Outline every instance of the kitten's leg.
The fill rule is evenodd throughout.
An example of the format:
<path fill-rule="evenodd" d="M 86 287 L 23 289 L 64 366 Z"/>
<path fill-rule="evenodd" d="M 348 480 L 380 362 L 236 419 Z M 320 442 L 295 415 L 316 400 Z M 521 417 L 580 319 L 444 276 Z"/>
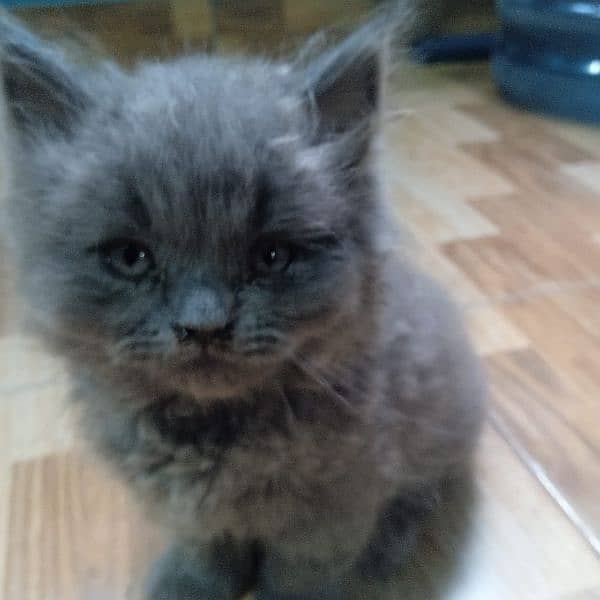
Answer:
<path fill-rule="evenodd" d="M 257 600 L 360 600 L 389 597 L 391 579 L 405 564 L 414 551 L 428 516 L 437 505 L 437 495 L 430 490 L 400 498 L 389 503 L 379 516 L 376 527 L 367 545 L 357 557 L 344 561 L 337 555 L 335 563 L 309 560 L 285 560 L 281 557 L 267 552 L 260 570 Z"/>
<path fill-rule="evenodd" d="M 286 559 L 277 554 L 271 553 L 267 550 L 261 567 L 256 594 L 256 600 L 349 600 L 354 597 L 348 593 L 350 583 L 345 576 L 352 569 L 349 565 L 342 569 L 338 565 L 328 564 L 317 560 L 303 559 Z"/>
<path fill-rule="evenodd" d="M 440 499 L 437 491 L 433 488 L 399 497 L 391 501 L 379 515 L 376 527 L 367 546 L 361 555 L 355 566 L 356 570 L 364 579 L 385 580 L 399 571 L 405 564 L 416 548 L 426 520 L 438 506 Z"/>
<path fill-rule="evenodd" d="M 257 558 L 253 544 L 239 545 L 228 539 L 205 545 L 185 543 L 173 545 L 155 564 L 148 580 L 146 600 L 233 600 L 238 598 L 252 586 L 255 576 Z"/>
<path fill-rule="evenodd" d="M 383 549 L 370 545 L 357 562 L 340 571 L 329 564 L 306 560 L 285 561 L 278 557 L 266 555 L 260 572 L 255 600 L 364 600 L 392 598 L 391 592 L 393 583 L 389 576 L 395 571 L 390 566 L 397 568 L 397 546 L 393 551 L 394 560 L 388 560 Z M 407 547 L 411 545 L 415 536 L 412 530 L 408 534 Z"/>

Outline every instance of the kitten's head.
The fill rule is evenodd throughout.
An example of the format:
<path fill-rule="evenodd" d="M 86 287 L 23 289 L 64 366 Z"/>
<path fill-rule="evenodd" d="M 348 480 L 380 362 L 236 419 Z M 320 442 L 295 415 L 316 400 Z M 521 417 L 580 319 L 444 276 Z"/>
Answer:
<path fill-rule="evenodd" d="M 11 223 L 24 286 L 32 303 L 34 324 L 63 351 L 105 371 L 111 368 L 191 391 L 197 398 L 226 395 L 271 376 L 300 351 L 334 344 L 360 320 L 374 266 L 377 200 L 368 156 L 379 104 L 380 46 L 372 28 L 366 28 L 309 61 L 285 64 L 194 56 L 163 64 L 146 64 L 129 74 L 107 64 L 92 70 L 79 68 L 16 25 L 0 20 L 4 87 L 13 136 L 11 151 L 14 183 L 10 197 Z"/>

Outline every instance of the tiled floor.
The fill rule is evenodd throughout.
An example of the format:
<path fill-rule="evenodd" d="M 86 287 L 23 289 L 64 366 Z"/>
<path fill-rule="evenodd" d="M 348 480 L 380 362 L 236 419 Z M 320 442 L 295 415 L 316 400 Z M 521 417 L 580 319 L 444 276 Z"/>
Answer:
<path fill-rule="evenodd" d="M 403 247 L 447 286 L 465 310 L 475 343 L 488 365 L 492 391 L 492 410 L 478 455 L 473 529 L 460 552 L 451 535 L 436 541 L 414 567 L 412 582 L 399 598 L 478 600 L 586 600 L 600 596 L 600 311 L 600 132 L 547 120 L 508 109 L 496 98 L 485 67 L 459 66 L 430 69 L 407 67 L 396 73 L 389 100 L 390 107 L 407 109 L 405 117 L 386 124 L 389 187 L 398 217 L 411 235 Z M 75 442 L 68 405 L 63 402 L 69 385 L 63 365 L 21 332 L 16 320 L 18 309 L 4 252 L 0 252 L 0 584 L 6 600 L 118 600 L 135 597 L 135 580 L 159 543 L 159 534 L 141 522 L 121 488 Z M 443 576 L 439 556 L 456 554 L 456 568 Z"/>

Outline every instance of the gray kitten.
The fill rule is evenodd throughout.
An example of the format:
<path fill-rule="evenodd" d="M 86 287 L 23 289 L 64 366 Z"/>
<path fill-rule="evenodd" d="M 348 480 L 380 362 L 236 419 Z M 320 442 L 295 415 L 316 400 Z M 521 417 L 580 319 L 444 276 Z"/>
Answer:
<path fill-rule="evenodd" d="M 173 530 L 173 548 L 153 570 L 147 592 L 149 599 L 231 599 L 254 587 L 260 600 L 363 598 L 362 586 L 389 576 L 403 563 L 443 485 L 467 466 L 481 424 L 483 388 L 480 372 L 453 307 L 437 286 L 388 249 L 393 230 L 386 216 L 373 161 L 379 111 L 385 19 L 379 17 L 334 47 L 289 63 L 193 56 L 168 62 L 143 64 L 128 74 L 110 63 L 93 69 L 76 66 L 13 22 L 0 20 L 3 76 L 11 139 L 10 225 L 16 259 L 35 330 L 72 364 L 78 384 L 73 396 L 83 409 L 85 434 L 128 481 L 146 507 Z"/>

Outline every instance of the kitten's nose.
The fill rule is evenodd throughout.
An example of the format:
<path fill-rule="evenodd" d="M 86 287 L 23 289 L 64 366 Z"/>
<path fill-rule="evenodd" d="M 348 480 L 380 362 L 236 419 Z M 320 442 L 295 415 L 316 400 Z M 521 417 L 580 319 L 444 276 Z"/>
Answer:
<path fill-rule="evenodd" d="M 175 320 L 172 324 L 172 328 L 177 338 L 181 342 L 185 341 L 208 342 L 217 338 L 225 338 L 229 335 L 231 327 L 230 319 L 231 305 L 231 299 L 228 294 L 208 287 L 196 287 L 186 293 L 180 309 Z"/>

